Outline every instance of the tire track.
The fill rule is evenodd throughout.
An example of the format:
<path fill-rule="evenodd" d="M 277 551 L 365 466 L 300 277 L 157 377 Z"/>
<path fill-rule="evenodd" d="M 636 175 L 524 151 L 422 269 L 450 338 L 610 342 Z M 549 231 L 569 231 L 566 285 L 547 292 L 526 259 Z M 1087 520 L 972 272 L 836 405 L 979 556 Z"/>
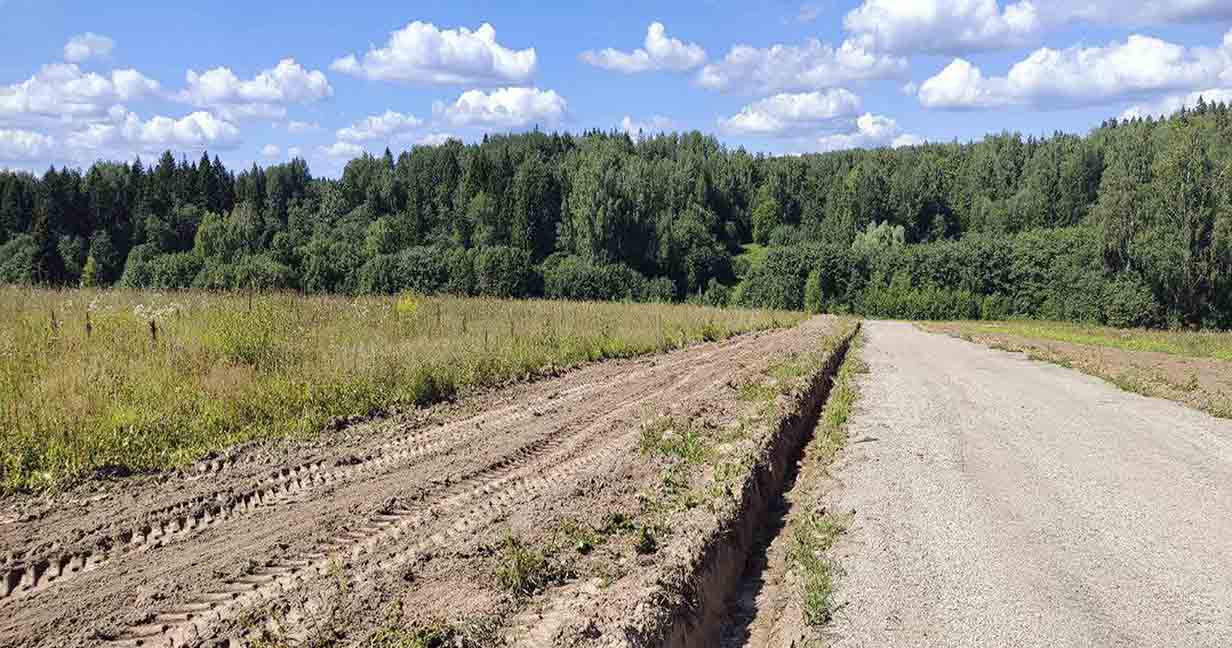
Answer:
<path fill-rule="evenodd" d="M 308 552 L 267 563 L 248 575 L 227 581 L 187 602 L 163 609 L 148 622 L 128 628 L 110 644 L 116 646 L 182 646 L 226 632 L 229 623 L 250 610 L 282 600 L 352 563 L 375 553 L 379 547 L 391 545 L 408 534 L 432 531 L 427 537 L 380 560 L 371 560 L 364 571 L 367 575 L 399 569 L 417 560 L 425 552 L 448 545 L 501 515 L 613 459 L 636 443 L 636 427 L 593 448 L 593 441 L 637 407 L 681 393 L 687 399 L 728 380 L 725 376 L 708 380 L 702 388 L 693 387 L 700 377 L 713 376 L 712 365 L 719 362 L 736 363 L 747 356 L 765 353 L 747 340 L 702 355 L 648 369 L 642 374 L 666 374 L 667 389 L 655 383 L 642 386 L 595 420 L 585 416 L 581 426 L 561 426 L 496 462 L 473 473 L 435 493 L 428 494 L 421 505 L 409 508 L 400 505 L 378 508 Z M 283 619 L 286 624 L 295 628 L 327 604 L 323 599 L 310 600 Z M 672 374 L 685 363 L 692 365 L 682 376 Z M 361 583 L 374 579 L 360 578 Z"/>
<path fill-rule="evenodd" d="M 618 383 L 634 381 L 656 371 L 668 370 L 687 363 L 708 360 L 738 340 L 719 344 L 697 359 L 684 354 L 668 363 L 568 388 L 529 403 L 517 403 L 407 435 L 378 447 L 363 456 L 345 455 L 314 460 L 273 472 L 271 476 L 253 481 L 243 489 L 218 490 L 147 512 L 136 522 L 116 524 L 84 535 L 95 538 L 88 547 L 63 538 L 51 542 L 43 556 L 25 557 L 32 551 L 11 550 L 0 567 L 0 602 L 35 593 L 105 566 L 115 560 L 159 548 L 171 542 L 191 537 L 203 530 L 316 491 L 367 476 L 374 476 L 422 461 L 474 441 L 477 435 L 506 431 L 527 420 L 544 415 L 540 408 L 551 405 L 559 409 Z M 220 472 L 225 466 L 221 459 L 201 464 L 208 474 Z"/>

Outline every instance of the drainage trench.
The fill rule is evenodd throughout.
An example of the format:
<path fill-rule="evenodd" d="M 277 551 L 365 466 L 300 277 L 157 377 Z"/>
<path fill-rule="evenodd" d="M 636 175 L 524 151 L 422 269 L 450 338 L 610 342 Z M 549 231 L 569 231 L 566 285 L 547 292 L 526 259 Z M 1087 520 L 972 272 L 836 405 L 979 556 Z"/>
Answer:
<path fill-rule="evenodd" d="M 692 605 L 676 612 L 662 645 L 666 648 L 700 648 L 716 645 L 727 621 L 730 607 L 740 592 L 749 561 L 756 558 L 755 551 L 770 541 L 768 535 L 778 531 L 775 516 L 782 513 L 776 510 L 784 492 L 796 475 L 798 462 L 813 433 L 838 371 L 842 365 L 852 341 L 861 329 L 859 325 L 832 351 L 824 365 L 813 377 L 803 397 L 797 401 L 795 411 L 780 419 L 766 450 L 743 483 L 740 512 L 706 548 L 693 578 Z"/>

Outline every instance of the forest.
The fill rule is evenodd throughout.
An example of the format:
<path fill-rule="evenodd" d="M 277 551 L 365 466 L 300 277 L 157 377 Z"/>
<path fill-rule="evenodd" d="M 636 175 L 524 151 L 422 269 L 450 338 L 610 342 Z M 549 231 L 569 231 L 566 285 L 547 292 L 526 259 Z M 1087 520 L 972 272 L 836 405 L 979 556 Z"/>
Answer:
<path fill-rule="evenodd" d="M 640 137 L 604 132 L 494 135 L 469 146 L 459 141 L 351 160 L 338 179 L 314 178 L 303 160 L 233 171 L 205 153 L 196 162 L 167 153 L 152 164 L 98 161 L 87 170 L 51 168 L 40 178 L 25 172 L 0 172 L 0 283 L 125 288 L 291 291 L 347 294 L 414 293 L 587 300 L 681 301 L 918 319 L 997 319 L 1020 317 L 1168 328 L 1232 326 L 1232 108 L 1203 101 L 1166 119 L 1109 120 L 1084 137 L 1059 133 L 1044 139 L 1006 132 L 974 141 L 793 156 L 752 155 L 697 132 Z"/>

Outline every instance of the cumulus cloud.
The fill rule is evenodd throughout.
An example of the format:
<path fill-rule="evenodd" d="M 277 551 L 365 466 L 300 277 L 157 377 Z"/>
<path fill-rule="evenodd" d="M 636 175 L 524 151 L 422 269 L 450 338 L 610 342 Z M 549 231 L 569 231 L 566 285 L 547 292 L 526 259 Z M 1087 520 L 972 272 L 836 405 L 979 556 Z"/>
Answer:
<path fill-rule="evenodd" d="M 296 158 L 300 158 L 302 152 L 300 148 L 295 146 L 287 148 L 287 156 L 292 159 Z"/>
<path fill-rule="evenodd" d="M 54 139 L 44 134 L 25 130 L 16 130 L 0 129 L 0 160 L 9 161 L 30 161 L 43 159 L 50 156 L 55 147 Z"/>
<path fill-rule="evenodd" d="M 358 157 L 365 153 L 365 149 L 359 145 L 348 142 L 343 142 L 339 141 L 331 145 L 319 147 L 318 151 L 326 156 L 337 159 L 348 159 Z"/>
<path fill-rule="evenodd" d="M 43 121 L 62 123 L 76 121 L 88 121 L 105 117 L 108 112 L 123 102 L 158 93 L 159 83 L 132 69 L 114 70 L 107 76 L 94 73 L 85 73 L 75 64 L 56 63 L 45 65 L 32 77 L 20 83 L 0 87 L 0 123 L 25 123 Z"/>
<path fill-rule="evenodd" d="M 108 37 L 90 32 L 73 36 L 63 48 L 63 55 L 65 60 L 71 63 L 80 63 L 89 59 L 108 56 L 114 49 L 114 41 Z"/>
<path fill-rule="evenodd" d="M 415 21 L 398 31 L 393 32 L 384 47 L 373 47 L 360 58 L 351 54 L 336 60 L 331 66 L 332 70 L 372 80 L 405 81 L 441 84 L 522 83 L 532 79 L 536 70 L 536 53 L 534 49 L 514 50 L 497 43 L 495 29 L 487 22 L 474 31 L 464 28 L 442 30 L 430 23 Z"/>
<path fill-rule="evenodd" d="M 816 141 L 816 148 L 822 152 L 855 148 L 871 148 L 887 146 L 899 147 L 921 144 L 924 140 L 916 135 L 904 133 L 893 118 L 865 113 L 856 120 L 851 131 L 820 136 Z"/>
<path fill-rule="evenodd" d="M 419 139 L 416 143 L 417 145 L 426 146 L 439 146 L 446 143 L 451 140 L 457 139 L 454 135 L 447 133 L 430 133 Z"/>
<path fill-rule="evenodd" d="M 262 156 L 271 159 L 275 159 L 281 157 L 281 148 L 273 144 L 268 144 L 261 148 L 260 152 Z"/>
<path fill-rule="evenodd" d="M 498 89 L 488 92 L 473 90 L 465 92 L 452 104 L 436 103 L 433 108 L 434 112 L 449 124 L 456 126 L 477 126 L 519 128 L 534 124 L 553 124 L 562 121 L 567 111 L 567 101 L 553 90 L 542 91 L 536 88 L 511 87 Z"/>
<path fill-rule="evenodd" d="M 908 2 L 897 0 L 865 0 L 863 4 L 846 15 L 844 25 L 865 48 L 902 54 L 952 54 L 1019 46 L 1035 40 L 1040 26 L 1040 17 L 1033 0 L 1022 0 L 1000 9 L 996 0 L 915 0 Z"/>
<path fill-rule="evenodd" d="M 644 121 L 634 120 L 631 116 L 627 115 L 622 118 L 620 125 L 621 130 L 632 138 L 640 140 L 644 136 L 665 132 L 673 128 L 674 124 L 670 118 L 660 115 L 654 115 Z"/>
<path fill-rule="evenodd" d="M 1136 104 L 1127 109 L 1120 115 L 1120 119 L 1128 119 L 1150 117 L 1167 117 L 1185 108 L 1194 108 L 1202 98 L 1208 104 L 1219 103 L 1232 104 L 1232 88 L 1212 88 L 1204 90 L 1191 92 L 1186 94 L 1174 94 L 1163 97 L 1150 103 Z"/>
<path fill-rule="evenodd" d="M 336 134 L 339 140 L 353 142 L 361 142 L 379 139 L 387 139 L 394 136 L 403 135 L 423 124 L 422 120 L 410 115 L 387 110 L 384 114 L 367 117 L 348 127 L 338 130 Z"/>
<path fill-rule="evenodd" d="M 200 73 L 190 69 L 186 74 L 187 88 L 178 93 L 177 99 L 200 108 L 207 108 L 229 119 L 255 118 L 278 119 L 286 116 L 286 105 L 316 102 L 332 96 L 334 91 L 323 72 L 316 70 L 310 71 L 289 58 L 281 61 L 273 68 L 261 71 L 252 79 L 242 80 L 227 67 L 219 67 Z"/>
<path fill-rule="evenodd" d="M 730 117 L 718 119 L 719 126 L 724 132 L 740 135 L 768 135 L 779 136 L 792 134 L 805 130 L 814 130 L 836 119 L 856 116 L 861 107 L 861 99 L 843 88 L 830 90 L 795 94 L 781 93 L 745 106 L 740 112 Z"/>
<path fill-rule="evenodd" d="M 649 25 L 644 41 L 644 47 L 627 52 L 609 48 L 598 51 L 585 51 L 580 56 L 581 60 L 593 66 L 628 74 L 662 70 L 683 71 L 695 68 L 705 63 L 707 55 L 703 48 L 694 43 L 688 43 L 667 36 L 665 26 L 657 21 Z"/>
<path fill-rule="evenodd" d="M 106 152 L 135 150 L 149 152 L 156 152 L 167 149 L 183 150 L 220 149 L 234 149 L 240 142 L 240 132 L 236 126 L 208 112 L 198 111 L 178 119 L 164 116 L 156 116 L 146 121 L 131 112 L 115 117 L 111 123 L 94 123 L 67 136 L 66 141 L 69 147 L 78 151 Z"/>
<path fill-rule="evenodd" d="M 933 108 L 982 108 L 1012 105 L 1028 105 L 1036 107 L 1090 105 L 1141 95 L 1214 85 L 1232 80 L 1232 32 L 1228 33 L 1221 48 L 1189 48 L 1148 36 L 1132 35 L 1124 42 L 1114 42 L 1102 47 L 1073 47 L 1062 50 L 1041 48 L 1013 66 L 1005 77 L 988 77 L 967 60 L 956 59 L 937 75 L 921 84 L 918 95 L 923 106 Z"/>
<path fill-rule="evenodd" d="M 1226 20 L 1232 18 L 1232 4 L 1225 0 L 1143 0 L 1135 2 L 1126 2 L 1122 0 L 1085 0 L 1079 3 L 1068 0 L 1035 0 L 1041 13 L 1056 20 L 1077 20 L 1098 23 L 1136 26 L 1162 24 L 1193 23 L 1207 21 Z"/>
<path fill-rule="evenodd" d="M 1232 3 L 1227 0 L 1149 0 L 1134 2 L 1119 0 L 1018 0 L 1011 2 L 992 0 L 865 0 L 845 16 L 844 25 L 858 43 L 867 48 L 899 54 L 944 54 L 959 55 L 988 50 L 1015 48 L 1038 43 L 1047 30 L 1074 23 L 1086 23 L 1135 26 L 1232 20 Z"/>
<path fill-rule="evenodd" d="M 738 45 L 732 48 L 723 60 L 706 66 L 698 73 L 697 82 L 702 87 L 715 90 L 749 90 L 767 92 L 810 90 L 836 86 L 856 80 L 900 78 L 909 70 L 905 59 L 875 52 L 849 40 L 837 48 L 814 39 L 800 46 L 778 44 L 762 49 L 746 45 Z"/>

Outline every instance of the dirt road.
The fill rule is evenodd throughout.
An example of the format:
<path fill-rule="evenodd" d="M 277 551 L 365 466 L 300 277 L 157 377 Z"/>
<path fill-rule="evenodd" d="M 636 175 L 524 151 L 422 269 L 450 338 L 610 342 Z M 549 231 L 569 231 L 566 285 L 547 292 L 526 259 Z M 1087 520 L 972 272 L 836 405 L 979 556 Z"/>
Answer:
<path fill-rule="evenodd" d="M 358 644 L 385 626 L 511 612 L 491 578 L 494 557 L 510 534 L 530 534 L 576 521 L 597 526 L 604 513 L 638 510 L 638 493 L 662 480 L 660 468 L 638 454 L 640 425 L 647 417 L 678 414 L 722 428 L 738 424 L 739 409 L 753 407 L 738 397 L 740 387 L 789 354 L 813 350 L 834 329 L 834 319 L 818 318 L 793 329 L 745 336 L 636 361 L 602 363 L 534 384 L 518 386 L 420 414 L 348 428 L 313 443 L 252 449 L 193 474 L 123 481 L 93 495 L 58 501 L 1 523 L 0 646 L 126 646 L 242 645 L 271 628 L 292 644 L 309 639 Z M 625 571 L 651 559 L 634 552 L 631 538 L 604 548 Z M 495 628 L 495 635 L 516 635 L 539 622 L 517 619 L 518 628 Z"/>
<path fill-rule="evenodd" d="M 1143 398 L 1077 372 L 919 330 L 907 323 L 867 323 L 863 356 L 870 368 L 850 431 L 851 443 L 832 472 L 842 485 L 831 497 L 831 510 L 855 510 L 854 524 L 835 552 L 846 574 L 840 586 L 841 607 L 832 626 L 833 646 L 1226 646 L 1232 643 L 1232 424 L 1168 401 Z"/>

